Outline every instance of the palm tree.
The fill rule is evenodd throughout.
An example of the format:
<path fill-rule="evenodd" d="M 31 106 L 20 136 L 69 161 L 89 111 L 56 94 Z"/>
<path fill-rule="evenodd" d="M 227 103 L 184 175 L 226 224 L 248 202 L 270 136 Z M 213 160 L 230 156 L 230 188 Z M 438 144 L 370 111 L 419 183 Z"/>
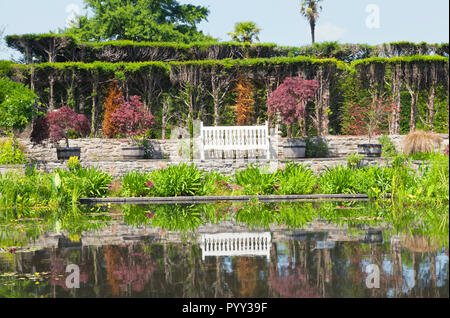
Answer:
<path fill-rule="evenodd" d="M 231 35 L 233 40 L 237 42 L 252 43 L 255 38 L 258 42 L 259 40 L 259 33 L 260 33 L 262 29 L 258 28 L 257 27 L 256 23 L 252 22 L 240 22 L 235 24 L 235 28 L 234 32 L 227 33 L 229 34 L 227 35 Z"/>
<path fill-rule="evenodd" d="M 301 8 L 300 13 L 309 21 L 311 29 L 312 41 L 313 45 L 315 42 L 315 29 L 316 25 L 319 15 L 320 11 L 322 11 L 322 7 L 320 4 L 321 0 L 304 0 L 301 4 Z"/>

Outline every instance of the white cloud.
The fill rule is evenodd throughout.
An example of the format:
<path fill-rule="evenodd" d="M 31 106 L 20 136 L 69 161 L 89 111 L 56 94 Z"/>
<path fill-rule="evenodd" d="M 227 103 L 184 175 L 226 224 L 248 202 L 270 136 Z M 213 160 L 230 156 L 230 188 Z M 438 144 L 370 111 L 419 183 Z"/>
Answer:
<path fill-rule="evenodd" d="M 326 24 L 318 26 L 316 30 L 316 37 L 318 42 L 327 41 L 337 41 L 341 40 L 343 36 L 347 33 L 347 29 L 339 27 L 331 24 L 332 23 L 326 23 Z"/>

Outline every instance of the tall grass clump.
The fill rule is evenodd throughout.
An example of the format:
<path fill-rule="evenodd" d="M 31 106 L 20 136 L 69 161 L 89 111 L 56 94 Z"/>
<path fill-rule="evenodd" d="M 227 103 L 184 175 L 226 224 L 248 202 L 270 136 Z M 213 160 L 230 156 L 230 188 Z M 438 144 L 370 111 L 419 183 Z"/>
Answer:
<path fill-rule="evenodd" d="M 75 201 L 75 197 L 103 197 L 107 195 L 108 191 L 108 187 L 112 180 L 112 177 L 108 174 L 103 172 L 99 169 L 94 167 L 84 168 L 75 164 L 71 170 L 56 169 L 54 174 L 58 174 L 61 179 L 62 189 L 61 195 L 66 195 L 71 201 Z"/>
<path fill-rule="evenodd" d="M 326 194 L 343 194 L 354 193 L 352 186 L 352 175 L 354 171 L 353 169 L 339 165 L 333 168 L 327 168 L 325 172 L 321 176 L 319 180 L 319 188 L 321 193 Z"/>
<path fill-rule="evenodd" d="M 51 179 L 51 175 L 48 174 L 38 173 L 28 176 L 23 174 L 11 172 L 11 173 L 0 174 L 0 206 L 11 208 L 11 207 L 15 208 L 38 207 L 51 205 L 51 202 L 55 195 L 52 186 Z"/>
<path fill-rule="evenodd" d="M 352 192 L 362 194 L 367 194 L 371 198 L 376 198 L 385 193 L 390 193 L 391 189 L 392 179 L 394 171 L 390 168 L 384 168 L 376 166 L 374 167 L 370 166 L 359 169 L 355 169 L 352 174 L 350 180 L 350 187 Z"/>
<path fill-rule="evenodd" d="M 131 171 L 121 178 L 122 189 L 121 194 L 126 197 L 144 197 L 150 195 L 151 189 L 149 182 L 152 174 L 145 172 L 142 173 L 138 171 Z"/>
<path fill-rule="evenodd" d="M 168 168 L 154 171 L 151 175 L 151 179 L 148 186 L 151 190 L 152 195 L 161 197 L 180 196 L 190 196 L 205 195 L 204 180 L 204 173 L 199 170 L 194 164 L 190 165 L 184 163 L 177 166 L 169 166 Z"/>
<path fill-rule="evenodd" d="M 278 173 L 270 173 L 258 167 L 256 167 L 252 164 L 250 164 L 244 170 L 236 171 L 234 177 L 234 182 L 239 186 L 243 187 L 243 193 L 246 195 L 269 195 L 274 193 L 274 191 L 280 188 L 279 181 L 280 183 L 280 177 Z"/>
<path fill-rule="evenodd" d="M 288 163 L 284 170 L 278 170 L 279 183 L 279 187 L 276 192 L 283 195 L 300 194 L 312 194 L 316 190 L 318 183 L 318 178 L 307 166 L 300 164 L 292 163 Z"/>
<path fill-rule="evenodd" d="M 443 140 L 440 136 L 436 134 L 431 132 L 427 132 L 419 130 L 409 134 L 403 138 L 402 143 L 403 152 L 408 156 L 419 153 L 428 153 L 433 152 L 440 149 L 440 146 Z"/>

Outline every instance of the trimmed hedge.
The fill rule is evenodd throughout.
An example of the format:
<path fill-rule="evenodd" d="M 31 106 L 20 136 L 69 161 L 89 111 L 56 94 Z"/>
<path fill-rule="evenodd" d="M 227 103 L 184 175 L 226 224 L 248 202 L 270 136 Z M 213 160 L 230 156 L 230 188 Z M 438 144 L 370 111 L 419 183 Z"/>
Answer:
<path fill-rule="evenodd" d="M 340 44 L 336 42 L 326 42 L 300 47 L 294 47 L 278 46 L 272 43 L 252 44 L 229 42 L 216 43 L 208 42 L 185 44 L 180 43 L 160 42 L 109 41 L 105 42 L 77 42 L 73 37 L 56 34 L 27 34 L 23 35 L 11 35 L 6 37 L 6 42 L 10 47 L 18 50 L 25 55 L 27 63 L 38 62 L 63 62 L 76 61 L 91 63 L 95 61 L 113 62 L 180 61 L 255 58 L 265 58 L 307 56 L 313 58 L 334 58 L 348 63 L 357 60 L 372 57 L 393 57 L 419 55 L 437 55 L 448 57 L 449 53 L 448 43 L 438 44 L 399 42 L 383 44 L 376 46 L 372 46 L 364 44 Z"/>

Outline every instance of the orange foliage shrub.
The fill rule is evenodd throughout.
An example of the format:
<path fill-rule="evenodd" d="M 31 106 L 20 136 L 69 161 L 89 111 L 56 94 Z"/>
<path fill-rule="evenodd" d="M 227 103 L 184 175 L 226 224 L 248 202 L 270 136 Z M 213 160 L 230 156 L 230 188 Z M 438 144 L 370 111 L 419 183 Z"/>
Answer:
<path fill-rule="evenodd" d="M 254 109 L 255 105 L 254 96 L 254 87 L 251 82 L 247 80 L 244 76 L 240 76 L 236 88 L 237 93 L 236 108 L 236 114 L 237 120 L 236 118 L 237 125 L 251 125 L 253 120 L 253 116 L 255 112 Z"/>
<path fill-rule="evenodd" d="M 103 130 L 103 134 L 107 137 L 111 138 L 115 137 L 118 133 L 118 127 L 114 120 L 113 120 L 111 115 L 120 107 L 123 95 L 118 86 L 117 82 L 113 82 L 108 90 L 106 99 L 104 105 L 105 113 L 104 111 Z"/>

